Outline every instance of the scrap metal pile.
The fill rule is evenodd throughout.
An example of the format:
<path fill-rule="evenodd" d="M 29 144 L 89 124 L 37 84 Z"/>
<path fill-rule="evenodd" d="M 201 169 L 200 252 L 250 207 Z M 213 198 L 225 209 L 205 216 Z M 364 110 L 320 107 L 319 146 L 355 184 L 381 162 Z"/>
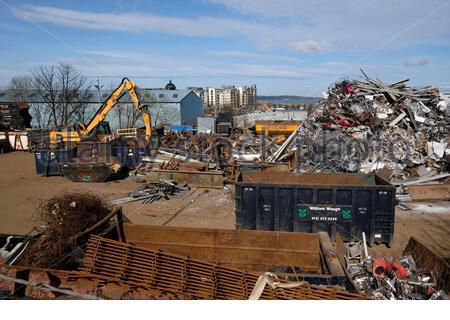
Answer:
<path fill-rule="evenodd" d="M 254 135 L 252 133 L 242 134 L 236 134 L 230 137 L 226 137 L 215 134 L 208 134 L 190 135 L 189 133 L 172 131 L 161 137 L 161 145 L 154 156 L 148 157 L 144 157 L 141 162 L 130 175 L 144 175 L 151 170 L 165 170 L 191 172 L 212 172 L 221 173 L 228 178 L 228 182 L 233 183 L 236 175 L 236 166 L 260 165 L 261 168 L 271 167 L 278 164 L 274 163 L 269 165 L 264 160 L 276 152 L 285 140 L 285 136 L 278 136 L 273 138 Z"/>
<path fill-rule="evenodd" d="M 364 259 L 361 250 L 361 243 L 351 243 L 347 245 L 347 252 L 345 257 L 346 263 L 346 270 L 348 277 L 353 284 L 357 292 L 379 300 L 448 300 L 449 298 L 445 291 L 437 289 L 436 279 L 433 271 L 418 266 L 411 255 L 405 256 L 399 259 L 387 258 L 373 258 L 367 254 L 367 248 L 365 248 Z"/>
<path fill-rule="evenodd" d="M 89 241 L 86 251 L 85 263 L 81 271 L 113 279 L 126 285 L 182 294 L 193 299 L 249 299 L 259 277 L 241 270 L 204 262 L 200 260 L 147 249 L 147 248 L 94 236 Z M 264 299 L 365 299 L 365 296 L 346 292 L 331 287 L 310 285 L 306 282 L 284 287 L 280 285 L 264 285 L 258 297 Z M 290 282 L 276 279 L 281 283 L 288 283 Z"/>
<path fill-rule="evenodd" d="M 169 153 L 177 154 L 199 161 L 204 161 L 215 162 L 219 155 L 215 146 L 220 138 L 220 136 L 212 134 L 206 135 L 190 135 L 189 133 L 172 131 L 161 138 L 161 145 L 160 149 Z"/>
<path fill-rule="evenodd" d="M 49 299 L 61 296 L 70 296 L 85 299 L 288 299 L 355 300 L 368 299 L 364 295 L 346 292 L 335 287 L 311 285 L 306 282 L 291 282 L 279 279 L 275 275 L 264 273 L 262 277 L 237 269 L 225 267 L 184 256 L 179 256 L 101 237 L 92 236 L 87 245 L 83 268 L 73 271 L 42 269 L 0 265 L 0 290 L 17 294 L 32 298 Z M 26 290 L 17 290 L 15 283 L 23 284 Z"/>
<path fill-rule="evenodd" d="M 0 130 L 12 130 L 19 129 L 30 128 L 31 117 L 28 111 L 28 105 L 4 104 L 0 104 Z"/>
<path fill-rule="evenodd" d="M 120 199 L 114 200 L 112 202 L 114 205 L 137 201 L 141 201 L 142 204 L 149 204 L 159 200 L 164 199 L 168 200 L 170 195 L 174 195 L 180 192 L 188 191 L 190 187 L 186 186 L 181 186 L 177 185 L 174 181 L 162 180 L 157 181 L 159 182 L 152 183 L 148 183 L 139 187 L 132 192 L 128 193 L 128 197 Z"/>
<path fill-rule="evenodd" d="M 426 175 L 428 176 L 447 171 L 450 153 L 448 127 L 450 123 L 450 109 L 445 102 L 440 100 L 439 89 L 430 87 L 417 89 L 406 86 L 407 79 L 388 85 L 379 80 L 371 79 L 364 74 L 366 81 L 342 81 L 331 86 L 327 93 L 327 99 L 319 103 L 316 110 L 304 122 L 298 133 L 296 146 L 300 155 L 297 169 L 301 172 L 358 172 L 367 173 L 384 168 L 388 172 L 387 179 L 400 180 Z"/>
<path fill-rule="evenodd" d="M 161 139 L 161 146 L 160 150 L 164 152 L 180 155 L 193 160 L 215 163 L 226 162 L 233 157 L 242 160 L 254 160 L 265 159 L 265 157 L 275 152 L 280 146 L 283 140 L 278 137 L 272 139 L 260 136 L 256 136 L 249 132 L 248 134 L 236 134 L 230 137 L 224 137 L 218 134 L 211 134 L 189 135 L 182 132 L 170 132 Z"/>
<path fill-rule="evenodd" d="M 365 294 L 374 298 L 384 300 L 438 300 L 449 299 L 444 290 L 436 290 L 436 285 L 433 273 L 427 269 L 416 267 L 414 260 L 410 255 L 397 260 L 390 258 L 373 259 L 373 262 L 368 259 L 355 266 L 351 266 L 347 268 L 350 277 L 358 292 Z"/>

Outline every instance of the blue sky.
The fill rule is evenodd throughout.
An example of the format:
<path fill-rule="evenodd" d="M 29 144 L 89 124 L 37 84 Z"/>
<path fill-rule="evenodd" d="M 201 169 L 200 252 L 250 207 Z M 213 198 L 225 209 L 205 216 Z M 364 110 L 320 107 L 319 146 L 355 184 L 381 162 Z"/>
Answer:
<path fill-rule="evenodd" d="M 360 67 L 370 75 L 388 82 L 411 78 L 411 85 L 433 85 L 450 92 L 450 0 L 413 1 L 409 0 L 387 1 L 383 0 L 361 1 L 244 0 L 144 1 L 137 0 L 107 1 L 22 1 L 0 0 L 0 85 L 5 86 L 13 76 L 29 73 L 34 65 L 61 62 L 72 63 L 93 80 L 98 76 L 103 85 L 108 86 L 126 76 L 134 80 L 142 87 L 161 87 L 170 79 L 180 88 L 188 86 L 220 86 L 224 84 L 257 84 L 259 93 L 267 95 L 286 94 L 317 96 L 331 83 L 342 77 L 360 77 Z"/>

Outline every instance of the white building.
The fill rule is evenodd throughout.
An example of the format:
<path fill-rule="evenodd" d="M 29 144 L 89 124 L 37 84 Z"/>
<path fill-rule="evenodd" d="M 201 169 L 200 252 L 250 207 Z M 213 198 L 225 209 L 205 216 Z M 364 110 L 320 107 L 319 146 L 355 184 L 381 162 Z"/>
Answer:
<path fill-rule="evenodd" d="M 256 85 L 238 87 L 232 86 L 225 86 L 225 85 L 220 88 L 207 87 L 206 89 L 199 87 L 188 87 L 188 89 L 193 90 L 201 98 L 203 102 L 205 107 L 209 106 L 220 107 L 226 106 L 237 107 L 241 107 L 245 106 L 256 107 L 257 101 L 257 92 Z"/>

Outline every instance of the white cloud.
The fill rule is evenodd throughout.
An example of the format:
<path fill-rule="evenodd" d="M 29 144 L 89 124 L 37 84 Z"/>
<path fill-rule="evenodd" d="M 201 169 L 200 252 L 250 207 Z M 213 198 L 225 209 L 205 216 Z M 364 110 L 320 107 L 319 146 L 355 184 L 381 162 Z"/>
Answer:
<path fill-rule="evenodd" d="M 431 58 L 429 57 L 414 57 L 409 59 L 404 62 L 404 65 L 408 67 L 419 67 L 428 65 L 431 61 Z"/>
<path fill-rule="evenodd" d="M 234 0 L 226 1 L 202 0 L 216 3 L 238 13 L 231 18 L 229 14 L 213 15 L 201 15 L 193 17 L 180 17 L 149 13 L 104 13 L 63 9 L 34 5 L 24 5 L 16 8 L 16 16 L 33 22 L 54 24 L 65 27 L 135 33 L 150 33 L 171 34 L 196 37 L 224 37 L 233 39 L 242 38 L 249 39 L 260 48 L 285 48 L 290 43 L 302 39 L 320 39 L 319 44 L 299 44 L 300 48 L 314 52 L 323 51 L 323 44 L 327 43 L 333 51 L 369 51 L 377 48 L 396 35 L 395 41 L 389 42 L 389 48 L 398 48 L 402 46 L 434 43 L 447 44 L 450 36 L 450 5 L 444 6 L 430 16 L 426 15 L 443 4 L 442 0 L 431 0 L 426 2 L 401 0 L 393 2 L 387 0 L 355 2 L 350 0 L 327 1 L 281 0 L 276 1 L 262 0 Z M 246 14 L 253 18 L 247 19 Z M 221 7 L 215 12 L 221 12 Z M 410 27 L 407 32 L 401 32 Z"/>
<path fill-rule="evenodd" d="M 63 9 L 58 8 L 32 5 L 24 5 L 13 12 L 17 17 L 23 19 L 33 22 L 38 22 L 50 23 L 66 27 L 93 30 L 103 30 L 120 32 L 139 33 L 150 33 L 173 34 L 188 36 L 205 37 L 231 36 L 236 34 L 247 35 L 261 31 L 267 34 L 272 34 L 271 27 L 258 24 L 254 24 L 239 20 L 218 18 L 208 16 L 193 18 L 186 18 L 148 14 L 132 13 L 102 13 Z"/>
<path fill-rule="evenodd" d="M 200 78 L 205 77 L 231 77 L 300 79 L 319 76 L 332 76 L 341 66 L 331 66 L 307 67 L 295 66 L 289 63 L 270 64 L 254 63 L 238 63 L 209 60 L 193 57 L 178 57 L 169 55 L 161 55 L 137 53 L 130 51 L 104 50 L 86 50 L 81 51 L 95 63 L 89 64 L 81 57 L 68 57 L 58 60 L 72 64 L 81 69 L 88 76 L 93 77 L 98 76 L 111 78 L 127 76 L 131 78 L 163 78 L 192 77 Z"/>
<path fill-rule="evenodd" d="M 331 0 L 323 0 L 317 1 L 303 0 L 204 0 L 226 8 L 241 15 L 252 17 L 253 21 L 275 21 L 274 25 L 287 22 L 290 24 L 285 33 L 291 36 L 290 42 L 297 38 L 304 39 L 333 39 L 333 49 L 357 51 L 376 48 L 395 36 L 400 35 L 390 45 L 390 47 L 398 47 L 406 44 L 427 43 L 434 43 L 447 44 L 450 36 L 450 2 L 446 0 L 412 1 L 408 0 L 399 0 L 395 1 L 387 0 L 365 1 L 343 0 L 339 1 Z M 294 24 L 297 35 L 288 31 Z"/>
<path fill-rule="evenodd" d="M 328 48 L 329 47 L 327 43 L 324 41 L 307 40 L 303 41 L 289 42 L 289 47 L 290 49 L 298 52 L 309 53 L 318 53 L 322 52 Z"/>

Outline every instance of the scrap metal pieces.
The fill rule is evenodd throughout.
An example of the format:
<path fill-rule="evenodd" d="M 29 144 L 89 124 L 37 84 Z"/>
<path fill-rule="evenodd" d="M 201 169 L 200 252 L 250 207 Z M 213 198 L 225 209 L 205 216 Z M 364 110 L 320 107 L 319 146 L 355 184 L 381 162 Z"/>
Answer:
<path fill-rule="evenodd" d="M 114 200 L 112 202 L 113 205 L 116 205 L 130 202 L 139 201 L 143 204 L 149 204 L 164 198 L 165 199 L 170 199 L 168 197 L 176 194 L 180 192 L 188 191 L 190 187 L 186 186 L 181 186 L 174 182 L 169 180 L 159 180 L 153 183 L 149 183 L 139 187 L 133 191 L 128 194 L 128 197 Z"/>
<path fill-rule="evenodd" d="M 448 258 L 439 255 L 431 250 L 422 243 L 412 236 L 404 250 L 403 254 L 407 256 L 411 255 L 416 263 L 416 264 L 428 269 L 432 271 L 435 277 L 436 283 L 436 288 L 441 289 L 447 292 L 450 292 L 450 262 Z M 421 278 L 425 275 L 420 275 Z"/>
<path fill-rule="evenodd" d="M 439 294 L 436 288 L 436 282 L 432 271 L 422 268 L 416 267 L 416 264 L 412 256 L 406 256 L 396 260 L 389 258 L 382 258 L 372 259 L 370 258 L 362 259 L 360 263 L 347 265 L 346 270 L 348 276 L 355 288 L 357 292 L 367 295 L 375 299 L 388 300 L 426 300 L 439 297 L 441 299 L 445 298 L 445 295 Z"/>
<path fill-rule="evenodd" d="M 328 89 L 327 99 L 319 103 L 314 111 L 303 123 L 297 135 L 296 149 L 299 153 L 297 170 L 301 172 L 362 172 L 367 173 L 383 168 L 392 169 L 392 179 L 400 180 L 415 177 L 415 169 L 422 165 L 429 171 L 433 171 L 437 174 L 447 171 L 450 137 L 444 128 L 450 125 L 450 109 L 444 101 L 440 101 L 439 89 L 427 87 L 419 89 L 407 87 L 406 80 L 388 85 L 379 80 L 371 79 L 365 75 L 365 81 L 349 80 L 336 83 Z"/>
<path fill-rule="evenodd" d="M 94 276 L 106 277 L 131 286 L 137 286 L 147 289 L 153 289 L 191 296 L 200 299 L 248 299 L 258 279 L 258 276 L 236 269 L 224 267 L 190 258 L 147 249 L 142 247 L 94 236 L 89 239 L 86 251 L 85 261 L 82 270 Z M 260 296 L 261 299 L 366 299 L 366 296 L 344 292 L 333 287 L 317 286 L 306 284 L 293 288 L 286 288 L 265 286 Z M 281 279 L 279 283 L 290 283 Z"/>
<path fill-rule="evenodd" d="M 5 298 L 60 299 L 120 299 L 124 300 L 147 299 L 178 299 L 195 299 L 195 297 L 189 295 L 172 292 L 169 290 L 161 290 L 129 285 L 125 283 L 109 278 L 78 271 L 72 271 L 34 268 L 21 266 L 8 266 L 0 264 L 0 293 L 5 292 Z"/>

